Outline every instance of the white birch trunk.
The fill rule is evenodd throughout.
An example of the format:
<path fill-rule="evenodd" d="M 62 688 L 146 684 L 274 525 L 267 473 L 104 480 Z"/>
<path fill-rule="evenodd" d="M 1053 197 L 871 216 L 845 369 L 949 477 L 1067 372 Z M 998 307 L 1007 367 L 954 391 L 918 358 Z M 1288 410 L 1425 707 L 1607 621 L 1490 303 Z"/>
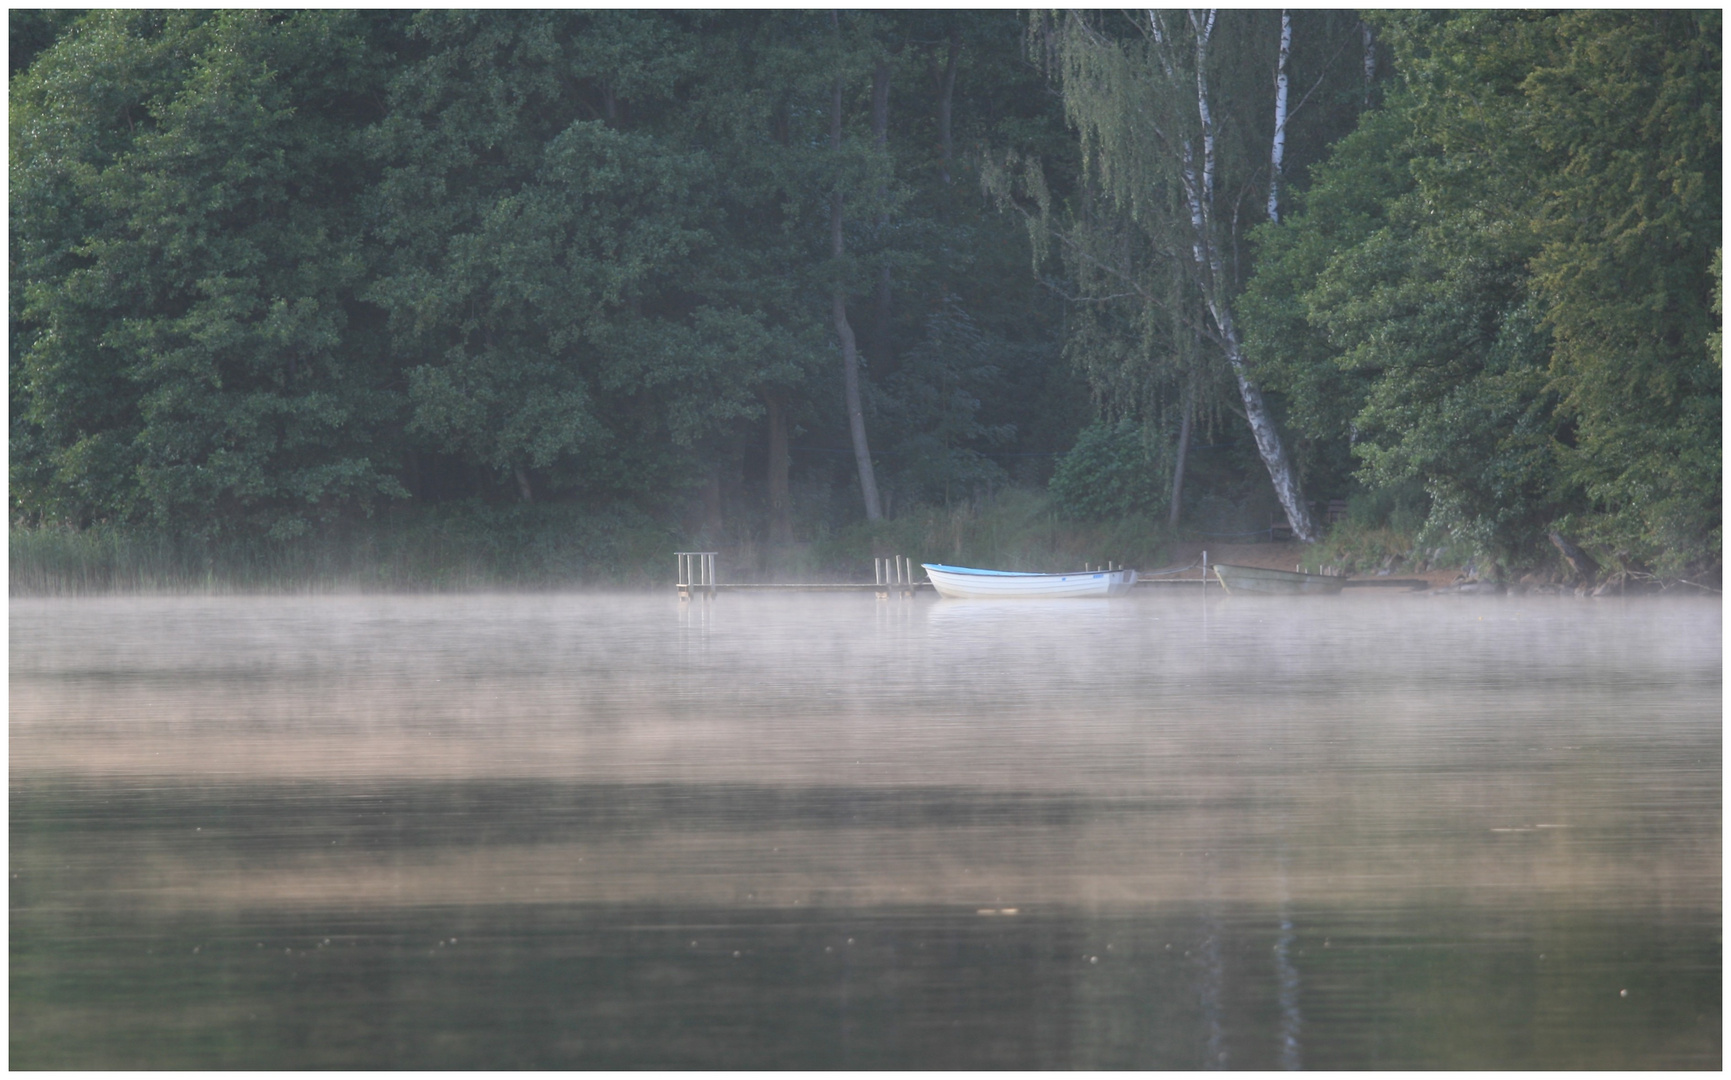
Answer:
<path fill-rule="evenodd" d="M 1249 376 L 1230 308 L 1223 304 L 1217 306 L 1211 297 L 1209 304 L 1224 343 L 1228 361 L 1236 379 L 1247 418 L 1260 454 L 1269 473 L 1272 485 L 1297 538 L 1309 544 L 1319 538 L 1304 501 L 1298 479 L 1259 388 Z"/>
<path fill-rule="evenodd" d="M 1271 169 L 1267 209 L 1269 220 L 1278 223 L 1280 219 L 1279 201 L 1282 177 L 1289 84 L 1288 68 L 1292 33 L 1290 12 L 1282 9 L 1282 24 L 1277 69 L 1275 123 L 1271 154 Z"/>
<path fill-rule="evenodd" d="M 1363 99 L 1365 106 L 1369 105 L 1372 87 L 1374 82 L 1377 60 L 1372 28 L 1368 23 L 1361 23 L 1363 46 L 1363 70 L 1364 76 Z"/>
<path fill-rule="evenodd" d="M 1194 12 L 1190 17 L 1196 33 L 1196 72 L 1199 115 L 1203 145 L 1202 199 L 1205 213 L 1212 218 L 1212 199 L 1214 191 L 1215 161 L 1215 135 L 1207 88 L 1207 55 L 1217 11 L 1210 9 L 1202 22 L 1198 23 Z"/>
<path fill-rule="evenodd" d="M 1228 294 L 1230 285 L 1214 235 L 1213 193 L 1214 161 L 1213 127 L 1206 65 L 1215 12 L 1210 11 L 1204 20 L 1191 13 L 1190 22 L 1197 35 L 1195 48 L 1197 105 L 1203 144 L 1203 170 L 1201 183 L 1197 184 L 1191 150 L 1187 141 L 1183 148 L 1183 183 L 1195 234 L 1193 245 L 1202 292 L 1239 389 L 1248 423 L 1278 498 L 1298 539 L 1313 543 L 1318 536 L 1303 499 L 1298 479 L 1261 392 L 1248 373 Z"/>

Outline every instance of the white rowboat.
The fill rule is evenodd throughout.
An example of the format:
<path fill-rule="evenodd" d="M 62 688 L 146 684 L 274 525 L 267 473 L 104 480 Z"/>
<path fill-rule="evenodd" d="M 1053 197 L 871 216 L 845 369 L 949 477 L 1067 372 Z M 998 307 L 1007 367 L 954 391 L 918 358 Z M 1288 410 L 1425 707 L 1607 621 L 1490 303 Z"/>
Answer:
<path fill-rule="evenodd" d="M 1023 573 L 948 566 L 940 564 L 922 564 L 932 584 L 941 597 L 956 599 L 1000 599 L 1116 597 L 1128 593 L 1137 580 L 1136 570 L 1087 571 L 1058 574 Z"/>

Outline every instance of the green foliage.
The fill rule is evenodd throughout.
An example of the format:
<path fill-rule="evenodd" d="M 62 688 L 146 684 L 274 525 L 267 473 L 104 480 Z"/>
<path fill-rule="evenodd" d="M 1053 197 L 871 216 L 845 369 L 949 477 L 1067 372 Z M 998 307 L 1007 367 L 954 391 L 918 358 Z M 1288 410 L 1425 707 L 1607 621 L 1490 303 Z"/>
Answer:
<path fill-rule="evenodd" d="M 678 457 L 650 444 L 688 445 L 721 422 L 754 414 L 754 362 L 770 333 L 749 313 L 704 302 L 698 291 L 713 250 L 715 170 L 711 157 L 649 131 L 619 130 L 600 117 L 556 124 L 581 98 L 569 76 L 597 81 L 648 111 L 692 65 L 696 41 L 662 19 L 633 13 L 434 13 L 418 16 L 413 32 L 431 51 L 394 78 L 391 114 L 373 130 L 385 177 L 370 197 L 383 236 L 393 244 L 386 270 L 367 291 L 390 315 L 394 350 L 405 359 L 412 436 L 499 473 L 536 471 L 549 489 L 611 495 L 667 486 Z M 610 467 L 624 458 L 637 463 L 630 471 Z"/>
<path fill-rule="evenodd" d="M 1275 491 L 1305 532 L 1302 499 L 1289 448 L 1278 434 L 1280 403 L 1267 400 L 1244 365 L 1235 309 L 1240 283 L 1251 267 L 1243 235 L 1256 220 L 1279 210 L 1271 173 L 1276 127 L 1288 156 L 1280 172 L 1290 180 L 1301 179 L 1334 134 L 1346 129 L 1368 96 L 1360 65 L 1340 61 L 1348 46 L 1362 42 L 1359 22 L 1349 14 L 1258 11 L 1071 13 L 1034 16 L 1031 36 L 1063 95 L 1066 116 L 1080 136 L 1080 183 L 1067 192 L 1051 184 L 1041 161 L 1010 152 L 985 176 L 988 187 L 1004 206 L 1014 206 L 1026 216 L 1039 271 L 1051 253 L 1059 256 L 1075 305 L 1065 351 L 1086 377 L 1106 412 L 1157 426 L 1179 426 L 1199 416 L 1210 429 L 1230 411 L 1246 418 Z M 1308 88 L 1288 114 L 1278 115 L 1274 90 L 1259 59 L 1279 56 Z"/>
<path fill-rule="evenodd" d="M 983 451 L 1029 437 L 1067 443 L 1075 410 L 1041 411 L 1042 396 L 1073 404 L 1071 388 L 1050 378 L 1060 311 L 1022 276 L 1006 287 L 993 271 L 1026 260 L 1017 233 L 964 183 L 970 145 L 984 139 L 1055 144 L 1063 127 L 1036 74 L 1016 62 L 1022 26 L 1012 13 L 811 14 L 806 12 L 436 11 L 410 13 L 122 12 L 14 17 L 15 58 L 28 58 L 11 95 L 11 509 L 15 520 L 85 527 L 103 522 L 208 535 L 290 537 L 411 500 L 485 499 L 669 508 L 719 459 L 738 461 L 762 434 L 764 397 L 776 396 L 805 439 L 827 449 L 844 432 L 829 319 L 832 288 L 843 285 L 866 352 L 880 445 L 907 463 L 903 506 L 1003 480 Z M 870 133 L 872 72 L 887 64 L 894 103 L 882 139 Z M 830 258 L 829 197 L 845 197 L 848 259 Z M 828 147 L 829 103 L 839 71 L 845 86 L 842 149 Z M 950 129 L 936 126 L 936 89 L 945 86 Z"/>
<path fill-rule="evenodd" d="M 50 47 L 60 35 L 82 12 L 71 9 L 8 9 L 9 35 L 9 76 L 15 76 L 29 66 L 40 53 Z"/>
<path fill-rule="evenodd" d="M 792 439 L 794 518 L 807 535 L 854 528 L 831 298 L 840 289 L 860 344 L 868 427 L 894 507 L 922 521 L 1012 483 L 1041 484 L 1049 454 L 1074 444 L 1050 490 L 1065 514 L 1098 521 L 1162 511 L 1173 430 L 1190 414 L 1200 435 L 1230 424 L 1239 398 L 1216 305 L 1235 306 L 1245 355 L 1311 489 L 1426 516 L 1413 541 L 1515 560 L 1543 558 L 1546 532 L 1560 527 L 1614 562 L 1672 573 L 1721 558 L 1721 15 L 1712 11 L 1411 11 L 1373 16 L 1389 80 L 1363 84 L 1357 15 L 1317 11 L 1295 15 L 1284 220 L 1261 226 L 1273 121 L 1268 69 L 1279 24 L 1270 12 L 1223 12 L 1209 59 L 1215 151 L 1220 272 L 1194 273 L 1180 144 L 1197 136 L 1190 79 L 1163 70 L 1144 13 L 1024 18 L 1008 12 L 234 11 L 13 12 L 10 120 L 10 513 L 36 535 L 161 537 L 187 551 L 285 550 L 426 510 L 500 522 L 542 513 L 580 523 L 652 513 L 666 525 L 705 480 L 741 538 L 764 532 L 766 400 L 776 401 Z M 1189 459 L 1201 495 L 1246 506 L 1248 455 Z M 841 196 L 846 257 L 832 258 L 829 208 Z M 840 74 L 842 146 L 832 149 L 828 118 Z M 1109 425 L 1076 440 L 1092 397 Z M 883 129 L 874 128 L 874 86 L 889 93 Z"/>
<path fill-rule="evenodd" d="M 1588 495 L 1584 532 L 1598 543 L 1673 570 L 1721 550 L 1721 366 L 1713 362 L 1708 341 L 1715 328 L 1713 266 L 1722 235 L 1722 29 L 1720 12 L 1561 12 L 1555 19 L 1553 57 L 1530 73 L 1523 87 L 1531 113 L 1525 132 L 1550 160 L 1538 216 L 1545 245 L 1530 267 L 1556 342 L 1550 369 L 1571 431 L 1557 448 L 1561 469 Z"/>
<path fill-rule="evenodd" d="M 926 337 L 901 356 L 899 369 L 885 379 L 878 411 L 886 422 L 883 429 L 894 454 L 889 486 L 897 495 L 921 503 L 944 503 L 1005 481 L 1005 471 L 984 454 L 981 449 L 1005 444 L 1013 434 L 1013 425 L 988 426 L 980 421 L 981 393 L 998 389 L 999 369 L 992 359 L 1008 344 L 988 338 L 955 297 L 945 297 L 941 306 L 928 317 Z"/>
<path fill-rule="evenodd" d="M 343 12 L 305 12 L 278 19 L 259 12 L 102 14 L 82 20 L 13 87 L 12 244 L 23 289 L 20 387 L 36 450 L 13 477 L 17 509 L 76 522 L 142 520 L 199 530 L 228 522 L 287 536 L 341 508 L 401 492 L 368 447 L 394 402 L 367 347 L 366 315 L 354 306 L 367 265 L 353 208 L 359 131 L 348 120 L 360 97 L 377 90 L 364 21 Z"/>
<path fill-rule="evenodd" d="M 1286 394 L 1292 421 L 1314 441 L 1350 446 L 1360 465 L 1353 479 L 1375 491 L 1420 483 L 1430 497 L 1427 542 L 1448 538 L 1501 559 L 1543 559 L 1546 533 L 1562 524 L 1599 544 L 1670 569 L 1719 558 L 1719 369 L 1710 355 L 1712 262 L 1719 238 L 1718 131 L 1717 17 L 1605 13 L 1411 13 L 1386 16 L 1378 23 L 1395 52 L 1400 81 L 1318 170 L 1296 216 L 1257 232 L 1260 261 L 1243 306 L 1248 354 L 1270 385 Z"/>
<path fill-rule="evenodd" d="M 1102 521 L 1138 514 L 1159 515 L 1169 499 L 1170 465 L 1150 449 L 1143 428 L 1127 418 L 1115 424 L 1099 421 L 1082 430 L 1074 447 L 1060 460 L 1049 487 L 1059 512 L 1068 518 L 1087 521 Z"/>

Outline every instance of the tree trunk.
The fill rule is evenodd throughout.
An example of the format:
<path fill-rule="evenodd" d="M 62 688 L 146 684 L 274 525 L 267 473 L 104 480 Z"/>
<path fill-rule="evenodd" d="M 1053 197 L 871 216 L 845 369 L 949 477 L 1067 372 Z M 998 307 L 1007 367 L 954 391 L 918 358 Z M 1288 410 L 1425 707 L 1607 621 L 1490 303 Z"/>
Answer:
<path fill-rule="evenodd" d="M 844 286 L 838 280 L 832 289 L 832 318 L 843 350 L 845 404 L 867 520 L 881 520 L 880 502 L 864 424 L 856 339 L 848 319 Z M 831 199 L 831 250 L 838 267 L 845 253 L 843 226 L 844 201 L 838 177 Z M 843 81 L 838 72 L 833 91 L 831 123 L 831 147 L 839 159 L 842 142 Z M 832 11 L 832 25 L 839 27 L 838 17 Z"/>
<path fill-rule="evenodd" d="M 1363 47 L 1363 72 L 1364 76 L 1363 95 L 1363 103 L 1367 108 L 1370 103 L 1371 93 L 1374 81 L 1377 63 L 1376 51 L 1372 28 L 1368 23 L 1361 23 Z"/>
<path fill-rule="evenodd" d="M 952 131 L 952 110 L 953 94 L 962 42 L 960 27 L 952 26 L 949 34 L 947 63 L 939 83 L 937 116 L 941 153 L 941 179 L 946 186 L 952 183 L 953 146 Z"/>
<path fill-rule="evenodd" d="M 1186 388 L 1169 511 L 1169 525 L 1176 527 L 1180 519 L 1181 501 L 1188 449 L 1191 439 L 1194 404 L 1194 387 Z"/>
<path fill-rule="evenodd" d="M 1271 168 L 1267 209 L 1269 220 L 1278 223 L 1280 219 L 1279 203 L 1286 131 L 1289 80 L 1288 71 L 1292 33 L 1290 12 L 1284 9 L 1281 14 L 1282 25 L 1277 66 L 1275 124 L 1271 154 Z"/>
<path fill-rule="evenodd" d="M 512 468 L 518 488 L 521 501 L 527 503 L 533 501 L 533 494 L 529 476 L 526 471 L 520 464 Z"/>
<path fill-rule="evenodd" d="M 792 543 L 791 513 L 789 487 L 789 453 L 785 403 L 778 394 L 766 398 L 768 421 L 767 483 L 769 499 L 769 542 L 773 545 L 785 545 Z"/>
<path fill-rule="evenodd" d="M 881 266 L 875 292 L 874 317 L 872 340 L 881 374 L 888 371 L 892 356 L 890 329 L 892 315 L 891 292 L 891 269 L 887 261 Z M 873 84 L 873 128 L 875 144 L 880 154 L 886 154 L 891 69 L 887 61 L 881 58 L 874 65 Z M 889 223 L 888 208 L 880 210 L 878 224 L 880 237 L 887 235 Z M 885 189 L 881 184 L 877 193 L 881 206 L 885 198 Z"/>
<path fill-rule="evenodd" d="M 880 501 L 864 423 L 856 340 L 847 317 L 845 296 L 839 285 L 832 294 L 832 315 L 843 350 L 845 403 L 847 408 L 850 432 L 867 520 L 876 521 L 881 519 Z"/>
<path fill-rule="evenodd" d="M 1307 543 L 1315 542 L 1319 536 L 1306 506 L 1297 474 L 1293 468 L 1259 388 L 1250 378 L 1243 359 L 1235 328 L 1231 328 L 1228 340 L 1228 359 L 1238 384 L 1248 420 L 1260 454 L 1264 461 L 1277 496 L 1298 539 Z M 1226 317 L 1230 327 L 1230 312 Z"/>
<path fill-rule="evenodd" d="M 1196 90 L 1203 149 L 1202 176 L 1198 185 L 1190 142 L 1184 141 L 1183 182 L 1194 232 L 1192 251 L 1197 264 L 1200 289 L 1240 391 L 1248 423 L 1277 495 L 1296 536 L 1304 542 L 1315 542 L 1318 535 L 1303 499 L 1300 484 L 1260 390 L 1248 374 L 1230 302 L 1231 279 L 1227 275 L 1214 225 L 1213 180 L 1215 173 L 1214 127 L 1210 108 L 1207 69 L 1209 41 L 1216 18 L 1211 10 L 1204 21 L 1192 14 L 1191 21 L 1196 33 Z"/>
<path fill-rule="evenodd" d="M 1595 560 L 1566 537 L 1558 532 L 1552 531 L 1547 536 L 1562 555 L 1576 575 L 1579 583 L 1590 586 L 1596 581 L 1600 568 Z"/>

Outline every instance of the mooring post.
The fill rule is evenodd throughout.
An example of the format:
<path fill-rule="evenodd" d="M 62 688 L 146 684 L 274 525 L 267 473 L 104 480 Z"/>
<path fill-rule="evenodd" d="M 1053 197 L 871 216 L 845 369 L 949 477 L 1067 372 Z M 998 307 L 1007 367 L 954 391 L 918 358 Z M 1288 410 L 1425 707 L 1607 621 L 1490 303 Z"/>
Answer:
<path fill-rule="evenodd" d="M 716 594 L 716 552 L 676 552 L 677 567 L 676 576 L 676 589 L 681 600 L 690 600 L 697 590 L 702 589 L 706 599 L 713 599 Z"/>

